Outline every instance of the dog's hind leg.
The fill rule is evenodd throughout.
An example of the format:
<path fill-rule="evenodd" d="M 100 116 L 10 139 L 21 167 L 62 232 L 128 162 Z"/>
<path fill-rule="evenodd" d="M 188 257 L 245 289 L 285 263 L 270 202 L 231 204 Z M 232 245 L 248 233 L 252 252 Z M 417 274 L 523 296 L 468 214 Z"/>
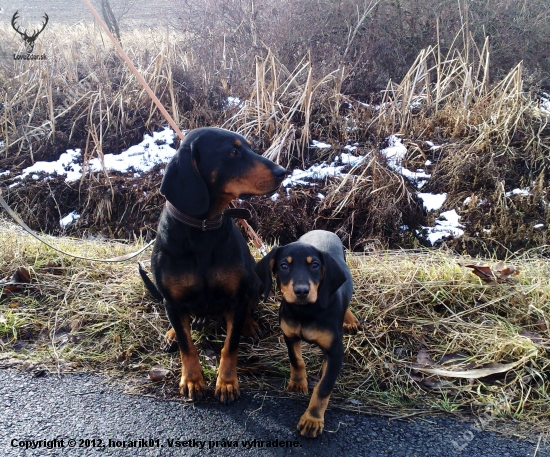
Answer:
<path fill-rule="evenodd" d="M 254 318 L 252 314 L 252 310 L 249 308 L 242 332 L 242 335 L 251 342 L 256 344 L 261 340 L 262 332 L 260 326 Z"/>

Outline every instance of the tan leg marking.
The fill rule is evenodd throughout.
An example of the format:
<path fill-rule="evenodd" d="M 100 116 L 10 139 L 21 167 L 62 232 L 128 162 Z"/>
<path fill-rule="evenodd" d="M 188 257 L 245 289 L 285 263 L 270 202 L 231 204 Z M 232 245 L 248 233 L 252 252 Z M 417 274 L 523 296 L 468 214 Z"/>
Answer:
<path fill-rule="evenodd" d="M 240 396 L 239 382 L 237 376 L 237 363 L 238 353 L 236 350 L 232 355 L 229 351 L 229 341 L 233 325 L 232 320 L 226 317 L 227 334 L 221 354 L 221 357 L 215 391 L 215 395 L 221 403 L 230 403 Z"/>
<path fill-rule="evenodd" d="M 302 357 L 302 343 L 300 339 L 293 344 L 293 351 L 297 360 L 298 367 L 295 369 L 291 363 L 290 368 L 290 379 L 287 388 L 288 391 L 301 393 L 306 394 L 308 393 L 307 373 L 306 372 L 305 363 Z"/>
<path fill-rule="evenodd" d="M 182 322 L 189 350 L 187 355 L 180 349 L 180 353 L 182 365 L 181 381 L 179 385 L 181 395 L 193 400 L 202 398 L 204 394 L 205 386 L 197 350 L 192 341 L 190 330 L 190 320 L 188 315 L 182 317 Z M 166 333 L 171 333 L 170 330 Z"/>
<path fill-rule="evenodd" d="M 314 389 L 309 405 L 307 409 L 301 417 L 297 425 L 297 428 L 303 436 L 315 438 L 323 432 L 324 426 L 324 414 L 329 402 L 330 395 L 327 397 L 322 399 L 317 395 L 318 387 L 317 385 Z"/>
<path fill-rule="evenodd" d="M 359 321 L 353 314 L 350 308 L 349 307 L 346 311 L 344 318 L 344 322 L 343 327 L 345 333 L 347 334 L 351 334 L 353 335 L 358 333 L 359 327 L 360 326 Z"/>

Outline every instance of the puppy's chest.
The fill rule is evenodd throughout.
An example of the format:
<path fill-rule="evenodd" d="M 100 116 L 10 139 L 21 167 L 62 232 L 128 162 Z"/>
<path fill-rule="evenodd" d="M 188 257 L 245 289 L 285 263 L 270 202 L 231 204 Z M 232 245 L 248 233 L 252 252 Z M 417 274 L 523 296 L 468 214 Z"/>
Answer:
<path fill-rule="evenodd" d="M 289 322 L 283 319 L 281 319 L 280 325 L 283 332 L 287 338 L 295 339 L 298 338 L 312 344 L 316 344 L 323 349 L 327 349 L 331 346 L 334 339 L 334 332 L 312 324 L 305 326 L 298 322 Z"/>

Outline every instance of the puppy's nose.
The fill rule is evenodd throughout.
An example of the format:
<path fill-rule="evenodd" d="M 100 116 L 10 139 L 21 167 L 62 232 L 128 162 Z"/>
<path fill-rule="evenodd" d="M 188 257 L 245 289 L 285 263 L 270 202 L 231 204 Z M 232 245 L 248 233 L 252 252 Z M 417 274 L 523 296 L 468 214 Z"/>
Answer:
<path fill-rule="evenodd" d="M 276 178 L 281 179 L 287 174 L 287 170 L 285 168 L 278 166 L 273 171 L 273 173 Z"/>
<path fill-rule="evenodd" d="M 310 290 L 309 285 L 305 284 L 301 285 L 295 285 L 293 289 L 294 293 L 299 300 L 307 298 L 308 295 Z"/>

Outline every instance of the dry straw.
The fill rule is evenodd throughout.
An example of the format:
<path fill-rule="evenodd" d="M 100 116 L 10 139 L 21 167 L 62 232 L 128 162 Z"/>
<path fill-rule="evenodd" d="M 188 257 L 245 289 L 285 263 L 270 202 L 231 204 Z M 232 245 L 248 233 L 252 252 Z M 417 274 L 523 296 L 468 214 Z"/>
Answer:
<path fill-rule="evenodd" d="M 477 414 L 491 414 L 497 425 L 500 419 L 513 418 L 525 426 L 543 429 L 549 425 L 550 313 L 550 266 L 537 252 L 507 260 L 522 271 L 515 282 L 487 286 L 462 265 L 474 262 L 470 258 L 432 251 L 373 251 L 367 254 L 347 256 L 356 287 L 351 307 L 364 325 L 359 335 L 345 337 L 345 364 L 335 390 L 338 405 L 351 409 L 380 412 L 394 416 L 430 411 L 471 411 Z M 31 272 L 31 283 L 23 292 L 2 297 L 0 322 L 3 359 L 25 361 L 59 372 L 87 369 L 142 379 L 154 365 L 161 365 L 172 372 L 163 384 L 137 383 L 139 391 L 176 396 L 179 365 L 178 356 L 162 353 L 163 335 L 168 325 L 162 305 L 153 301 L 144 289 L 134 263 L 98 266 L 84 261 L 60 258 L 57 254 L 8 223 L 0 224 L 0 242 L 4 248 L 0 260 L 0 274 L 6 278 L 22 265 Z M 239 377 L 246 390 L 270 389 L 282 394 L 289 374 L 287 354 L 277 323 L 277 300 L 270 300 L 256 311 L 267 332 L 259 345 L 241 344 Z M 65 250 L 97 256 L 122 254 L 136 249 L 137 245 L 114 242 L 76 240 L 61 238 L 51 241 Z M 213 383 L 224 331 L 194 332 L 207 378 Z M 318 378 L 321 360 L 317 349 L 306 346 L 304 353 L 312 383 Z M 451 373 L 470 369 L 471 378 L 464 379 Z M 492 376 L 475 377 L 478 369 L 486 369 Z M 445 376 L 426 374 L 423 369 L 436 369 Z M 499 373 L 501 364 L 514 364 L 513 368 Z"/>

